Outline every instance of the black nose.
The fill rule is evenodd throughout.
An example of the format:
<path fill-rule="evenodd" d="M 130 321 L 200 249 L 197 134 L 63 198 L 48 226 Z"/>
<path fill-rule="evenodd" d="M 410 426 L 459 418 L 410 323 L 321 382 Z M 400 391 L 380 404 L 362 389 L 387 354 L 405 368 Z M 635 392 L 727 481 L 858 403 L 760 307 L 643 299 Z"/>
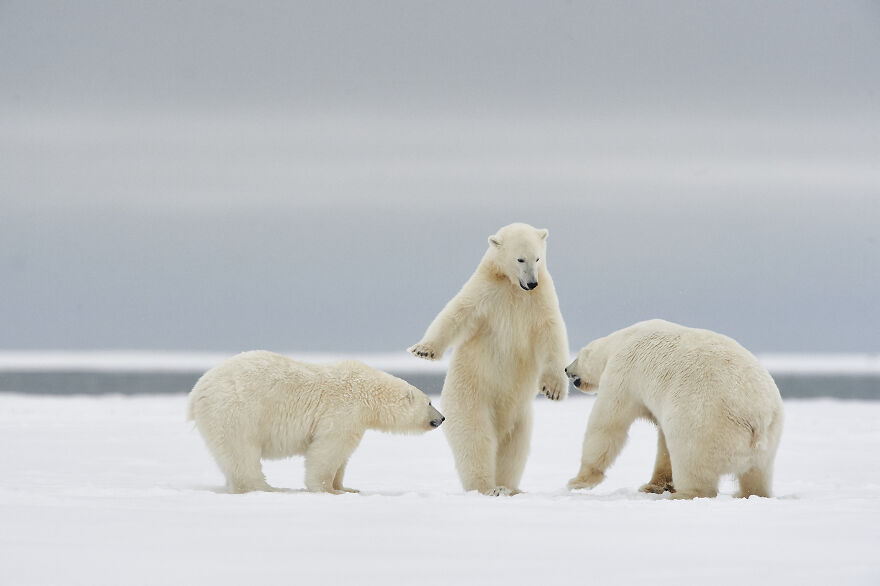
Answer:
<path fill-rule="evenodd" d="M 581 378 L 579 377 L 575 377 L 572 381 L 572 382 L 574 386 L 579 388 L 581 384 Z"/>
<path fill-rule="evenodd" d="M 536 282 L 528 282 L 527 285 L 528 290 L 532 290 L 536 288 L 538 285 L 538 283 Z"/>
<path fill-rule="evenodd" d="M 440 418 L 431 420 L 430 425 L 434 428 L 438 427 L 445 421 L 445 417 L 441 416 Z"/>

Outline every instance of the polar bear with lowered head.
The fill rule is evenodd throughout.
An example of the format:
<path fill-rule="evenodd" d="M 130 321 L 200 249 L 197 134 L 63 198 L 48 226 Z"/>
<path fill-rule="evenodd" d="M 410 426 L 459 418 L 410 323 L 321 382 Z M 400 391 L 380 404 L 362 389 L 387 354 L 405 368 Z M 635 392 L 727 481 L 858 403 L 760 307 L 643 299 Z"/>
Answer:
<path fill-rule="evenodd" d="M 660 319 L 638 323 L 591 342 L 565 370 L 575 387 L 583 391 L 597 393 L 584 438 L 580 472 L 568 484 L 570 489 L 591 488 L 603 481 L 605 470 L 612 464 L 626 441 L 628 428 L 636 418 L 646 418 L 658 426 L 658 446 L 654 472 L 649 483 L 639 488 L 644 492 L 662 493 L 667 490 L 674 492 L 673 498 L 716 497 L 720 475 L 731 474 L 738 476 L 740 490 L 737 496 L 771 496 L 773 464 L 783 425 L 783 409 L 780 394 L 771 376 L 753 355 L 731 338 L 706 330 L 689 328 Z"/>
<path fill-rule="evenodd" d="M 546 242 L 549 232 L 524 224 L 510 224 L 489 237 L 489 247 L 476 270 L 460 291 L 433 320 L 421 341 L 408 350 L 417 357 L 438 360 L 449 346 L 456 346 L 442 391 L 442 406 L 450 420 L 444 427 L 464 490 L 494 495 L 517 494 L 529 451 L 532 423 L 532 402 L 538 391 L 555 401 L 566 397 L 568 384 L 563 371 L 568 358 L 568 342 L 553 283 L 547 268 Z"/>
<path fill-rule="evenodd" d="M 367 429 L 401 433 L 422 433 L 437 427 L 445 420 L 423 392 L 402 380 L 356 361 L 346 361 L 322 365 L 298 362 L 281 355 L 265 351 L 251 351 L 234 356 L 208 371 L 198 380 L 189 397 L 189 419 L 193 420 L 227 480 L 227 487 L 233 493 L 274 490 L 265 482 L 260 459 L 279 459 L 305 454 L 305 483 L 308 491 L 333 493 L 358 492 L 342 485 L 347 462 Z"/>

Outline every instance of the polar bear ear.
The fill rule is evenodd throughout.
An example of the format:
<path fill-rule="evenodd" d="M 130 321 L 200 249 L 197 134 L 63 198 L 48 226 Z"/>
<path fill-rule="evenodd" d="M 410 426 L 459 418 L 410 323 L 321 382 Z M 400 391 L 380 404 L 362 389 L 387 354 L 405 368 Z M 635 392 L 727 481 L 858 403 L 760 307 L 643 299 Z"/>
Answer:
<path fill-rule="evenodd" d="M 500 248 L 501 244 L 501 242 L 500 238 L 496 235 L 491 235 L 488 239 L 489 244 L 497 248 Z"/>
<path fill-rule="evenodd" d="M 548 238 L 549 232 L 547 229 L 540 229 L 536 231 L 540 239 L 544 240 Z"/>

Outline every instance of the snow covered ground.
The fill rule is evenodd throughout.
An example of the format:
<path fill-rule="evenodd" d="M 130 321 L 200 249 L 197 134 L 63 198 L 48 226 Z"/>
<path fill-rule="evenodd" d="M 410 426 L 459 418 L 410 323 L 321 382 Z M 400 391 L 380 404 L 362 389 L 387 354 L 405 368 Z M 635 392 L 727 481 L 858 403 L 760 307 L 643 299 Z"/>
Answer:
<path fill-rule="evenodd" d="M 649 477 L 653 461 L 654 431 L 648 424 L 636 423 L 629 444 L 603 484 L 591 492 L 569 493 L 562 487 L 577 470 L 582 435 L 592 399 L 575 396 L 559 405 L 538 398 L 532 451 L 522 487 L 528 492 L 512 498 L 490 498 L 461 492 L 442 432 L 412 438 L 369 432 L 348 467 L 347 484 L 364 491 L 357 495 L 330 496 L 302 492 L 302 459 L 267 463 L 269 483 L 293 489 L 287 493 L 223 495 L 222 478 L 195 431 L 184 420 L 185 396 L 32 397 L 0 393 L 0 581 L 3 585 L 44 584 L 511 584 L 670 584 L 880 584 L 880 402 L 786 401 L 786 427 L 777 462 L 774 499 L 733 500 L 733 481 L 725 482 L 717 499 L 680 502 L 635 491 Z"/>

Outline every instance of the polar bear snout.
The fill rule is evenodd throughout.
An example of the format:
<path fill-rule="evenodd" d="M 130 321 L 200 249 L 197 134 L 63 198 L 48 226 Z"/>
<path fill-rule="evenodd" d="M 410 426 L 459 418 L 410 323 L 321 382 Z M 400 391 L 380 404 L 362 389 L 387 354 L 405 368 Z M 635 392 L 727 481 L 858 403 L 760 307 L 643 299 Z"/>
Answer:
<path fill-rule="evenodd" d="M 538 276 L 537 261 L 530 261 L 523 257 L 517 258 L 517 268 L 518 272 L 517 276 L 520 287 L 524 290 L 531 291 L 538 287 Z"/>
<path fill-rule="evenodd" d="M 575 388 L 586 391 L 588 385 L 582 386 L 583 382 L 581 376 L 575 372 L 575 367 L 577 363 L 577 359 L 564 369 L 565 373 Z"/>
<path fill-rule="evenodd" d="M 570 364 L 566 367 L 565 367 L 564 371 L 567 377 L 573 382 L 577 379 L 578 381 L 580 380 L 579 376 L 575 372 L 575 366 L 578 362 L 576 360 Z M 577 383 L 574 384 L 577 386 Z"/>
<path fill-rule="evenodd" d="M 445 417 L 431 405 L 429 403 L 429 410 L 430 408 L 429 417 L 430 419 L 429 424 L 431 428 L 437 428 L 445 421 Z"/>

